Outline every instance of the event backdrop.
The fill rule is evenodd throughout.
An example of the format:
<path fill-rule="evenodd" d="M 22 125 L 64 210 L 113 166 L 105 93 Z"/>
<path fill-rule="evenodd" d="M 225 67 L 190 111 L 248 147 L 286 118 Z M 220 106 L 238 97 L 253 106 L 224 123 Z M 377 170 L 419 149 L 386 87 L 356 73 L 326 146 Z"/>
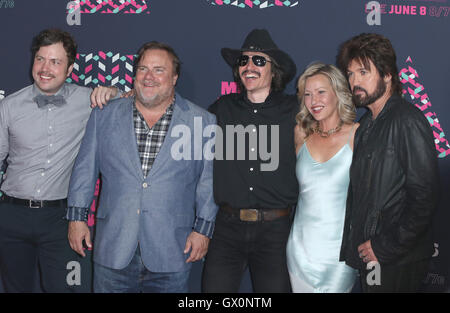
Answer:
<path fill-rule="evenodd" d="M 344 41 L 362 32 L 377 32 L 389 38 L 397 52 L 399 69 L 405 97 L 422 110 L 433 129 L 441 176 L 442 195 L 434 223 L 435 251 L 432 264 L 422 286 L 425 291 L 449 291 L 450 243 L 450 222 L 448 209 L 450 202 L 450 108 L 448 104 L 450 96 L 450 0 L 387 0 L 371 1 L 355 0 L 301 0 L 295 1 L 261 0 L 80 0 L 71 2 L 64 0 L 0 0 L 0 99 L 31 83 L 30 69 L 32 60 L 30 50 L 31 39 L 43 28 L 59 27 L 73 34 L 79 45 L 75 68 L 68 81 L 84 86 L 115 85 L 126 91 L 132 87 L 134 55 L 143 43 L 152 40 L 163 41 L 174 47 L 183 63 L 177 89 L 182 95 L 206 109 L 219 95 L 237 91 L 229 68 L 220 55 L 221 47 L 240 48 L 247 33 L 254 28 L 267 28 L 280 48 L 288 52 L 296 62 L 299 76 L 307 65 L 316 60 L 334 64 L 338 47 Z M 190 285 L 193 292 L 200 291 L 201 262 L 197 262 L 192 271 Z M 248 272 L 241 285 L 241 291 L 252 291 Z M 294 80 L 287 87 L 287 93 L 296 93 Z M 94 225 L 95 204 L 88 223 Z M 359 110 L 358 117 L 364 112 Z"/>

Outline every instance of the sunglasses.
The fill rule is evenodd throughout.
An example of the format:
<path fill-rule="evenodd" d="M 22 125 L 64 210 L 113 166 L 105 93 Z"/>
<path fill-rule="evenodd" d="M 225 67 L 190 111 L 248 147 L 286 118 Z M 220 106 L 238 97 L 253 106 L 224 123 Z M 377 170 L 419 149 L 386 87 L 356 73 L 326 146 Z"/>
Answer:
<path fill-rule="evenodd" d="M 266 64 L 266 62 L 272 62 L 264 57 L 259 55 L 253 55 L 251 58 L 254 65 L 260 67 L 264 67 Z M 249 60 L 250 56 L 246 55 L 241 55 L 238 60 L 238 65 L 241 67 L 247 65 L 247 64 Z"/>

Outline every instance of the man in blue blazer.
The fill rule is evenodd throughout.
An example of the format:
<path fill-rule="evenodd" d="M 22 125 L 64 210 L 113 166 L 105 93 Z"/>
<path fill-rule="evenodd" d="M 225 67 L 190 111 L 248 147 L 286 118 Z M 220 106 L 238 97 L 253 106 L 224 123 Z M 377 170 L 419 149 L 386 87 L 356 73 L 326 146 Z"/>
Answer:
<path fill-rule="evenodd" d="M 92 201 L 96 179 L 101 173 L 102 187 L 97 214 L 97 223 L 94 252 L 94 292 L 187 292 L 187 284 L 192 263 L 205 257 L 213 230 L 217 207 L 213 200 L 212 167 L 212 147 L 215 139 L 209 137 L 216 122 L 213 115 L 185 99 L 175 92 L 175 85 L 180 72 L 180 61 L 171 47 L 157 42 L 150 42 L 141 47 L 136 60 L 135 97 L 114 100 L 104 110 L 94 109 L 89 119 L 84 137 L 71 176 L 68 199 L 69 239 L 72 249 L 84 256 L 83 240 L 88 247 L 92 246 L 89 230 L 86 223 L 88 209 Z"/>

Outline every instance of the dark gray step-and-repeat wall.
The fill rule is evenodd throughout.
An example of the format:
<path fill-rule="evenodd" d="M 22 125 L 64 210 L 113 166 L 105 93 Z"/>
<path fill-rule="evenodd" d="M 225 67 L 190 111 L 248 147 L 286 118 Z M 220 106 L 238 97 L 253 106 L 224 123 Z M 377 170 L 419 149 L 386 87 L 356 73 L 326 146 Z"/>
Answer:
<path fill-rule="evenodd" d="M 91 0 L 66 1 L 62 0 L 0 0 L 0 99 L 31 83 L 31 40 L 40 30 L 50 27 L 58 27 L 71 32 L 79 44 L 78 55 L 73 73 L 68 81 L 84 86 L 115 85 L 124 90 L 132 88 L 132 70 L 134 55 L 144 42 L 155 40 L 165 42 L 174 47 L 182 61 L 182 72 L 176 88 L 183 96 L 206 108 L 221 95 L 236 91 L 230 69 L 219 54 L 222 47 L 239 48 L 248 32 L 255 28 L 267 28 L 279 47 L 291 54 L 297 65 L 297 78 L 307 65 L 318 60 L 328 63 L 335 63 L 338 46 L 344 41 L 362 32 L 377 32 L 391 39 L 398 56 L 398 66 L 406 97 L 423 111 L 434 131 L 442 185 L 442 196 L 434 223 L 435 251 L 429 272 L 424 281 L 423 290 L 441 292 L 449 290 L 448 275 L 450 264 L 450 221 L 448 209 L 450 202 L 450 108 L 448 104 L 450 96 L 449 80 L 450 66 L 450 0 L 379 0 L 368 5 L 369 1 L 355 0 L 300 0 L 296 1 L 266 0 Z M 199 292 L 202 263 L 197 261 L 192 270 L 190 285 L 193 292 Z M 241 291 L 252 291 L 248 272 L 241 285 Z M 295 93 L 295 80 L 287 86 L 287 93 Z M 378 13 L 371 10 L 375 4 L 379 9 Z"/>

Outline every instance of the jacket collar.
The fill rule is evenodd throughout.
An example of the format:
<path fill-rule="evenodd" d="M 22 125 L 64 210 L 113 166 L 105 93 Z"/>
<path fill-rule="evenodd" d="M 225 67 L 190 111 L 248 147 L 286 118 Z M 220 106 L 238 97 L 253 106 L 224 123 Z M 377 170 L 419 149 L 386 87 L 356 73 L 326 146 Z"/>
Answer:
<path fill-rule="evenodd" d="M 391 96 L 387 101 L 380 113 L 378 115 L 374 122 L 378 120 L 380 120 L 384 119 L 384 118 L 392 108 L 392 107 L 396 105 L 397 102 L 401 100 L 402 97 L 399 95 L 394 93 Z M 372 113 L 370 109 L 368 110 L 370 118 L 371 120 L 372 118 Z"/>

